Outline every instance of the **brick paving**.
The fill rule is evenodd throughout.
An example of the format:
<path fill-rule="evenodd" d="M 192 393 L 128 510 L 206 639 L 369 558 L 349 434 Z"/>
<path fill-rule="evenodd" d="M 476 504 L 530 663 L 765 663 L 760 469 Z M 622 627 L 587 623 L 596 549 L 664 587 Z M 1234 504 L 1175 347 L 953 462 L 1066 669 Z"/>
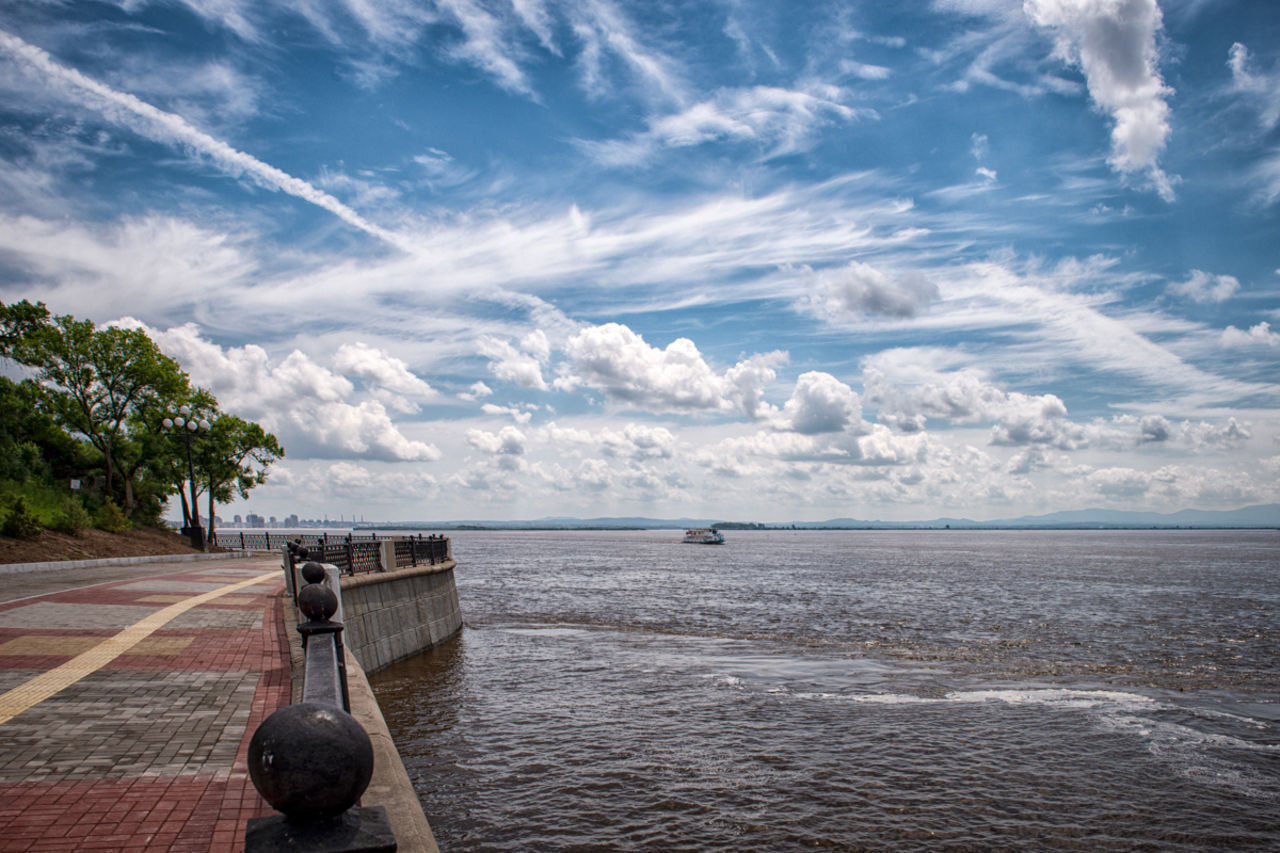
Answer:
<path fill-rule="evenodd" d="M 0 853 L 72 850 L 206 852 L 241 851 L 247 819 L 272 813 L 249 782 L 246 767 L 248 740 L 263 718 L 289 702 L 289 654 L 276 596 L 284 583 L 274 580 L 240 588 L 185 610 L 105 663 L 95 664 L 62 689 L 0 723 Z M 82 656 L 167 607 L 181 608 L 186 600 L 278 570 L 278 557 L 229 560 L 215 567 L 188 563 L 150 566 L 161 577 L 126 579 L 0 603 L 0 696 Z"/>

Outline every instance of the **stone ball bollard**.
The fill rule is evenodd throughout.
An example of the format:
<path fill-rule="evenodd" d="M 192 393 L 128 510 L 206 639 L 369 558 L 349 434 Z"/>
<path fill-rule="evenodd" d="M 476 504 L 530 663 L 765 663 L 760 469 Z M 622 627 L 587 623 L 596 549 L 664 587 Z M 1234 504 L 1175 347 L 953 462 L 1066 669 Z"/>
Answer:
<path fill-rule="evenodd" d="M 267 802 L 293 822 L 306 823 L 338 816 L 354 805 L 367 787 L 372 775 L 374 760 L 372 745 L 368 735 L 355 719 L 338 708 L 314 702 L 304 702 L 278 709 L 260 725 L 251 739 L 248 754 L 249 771 L 253 784 Z"/>
<path fill-rule="evenodd" d="M 298 593 L 297 599 L 299 608 L 308 619 L 320 622 L 327 621 L 337 611 L 338 599 L 334 592 L 325 585 L 317 583 L 312 583 L 303 587 Z"/>
<path fill-rule="evenodd" d="M 302 577 L 306 582 L 311 584 L 323 582 L 326 576 L 325 570 L 322 564 L 314 561 L 311 561 L 304 564 L 301 570 Z"/>

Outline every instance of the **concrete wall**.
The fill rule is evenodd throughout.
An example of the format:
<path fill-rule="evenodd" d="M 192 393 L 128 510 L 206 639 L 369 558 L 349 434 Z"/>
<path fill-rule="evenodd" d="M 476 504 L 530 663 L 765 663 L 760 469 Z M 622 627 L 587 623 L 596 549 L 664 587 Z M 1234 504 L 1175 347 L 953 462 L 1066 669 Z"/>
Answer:
<path fill-rule="evenodd" d="M 341 578 L 341 594 L 345 628 L 343 642 L 366 672 L 372 673 L 392 663 L 439 644 L 461 631 L 462 619 L 454 576 L 455 561 L 451 559 L 433 566 L 421 566 Z"/>

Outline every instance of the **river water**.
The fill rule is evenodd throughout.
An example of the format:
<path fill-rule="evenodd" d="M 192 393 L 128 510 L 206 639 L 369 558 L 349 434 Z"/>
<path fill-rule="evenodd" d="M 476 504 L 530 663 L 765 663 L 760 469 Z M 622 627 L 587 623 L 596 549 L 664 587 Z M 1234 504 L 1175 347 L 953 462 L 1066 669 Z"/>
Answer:
<path fill-rule="evenodd" d="M 1275 531 L 727 531 L 724 546 L 683 545 L 678 532 L 519 532 L 452 533 L 465 627 L 460 637 L 370 679 L 443 851 L 752 850 L 1143 850 L 1280 849 L 1280 534 Z"/>

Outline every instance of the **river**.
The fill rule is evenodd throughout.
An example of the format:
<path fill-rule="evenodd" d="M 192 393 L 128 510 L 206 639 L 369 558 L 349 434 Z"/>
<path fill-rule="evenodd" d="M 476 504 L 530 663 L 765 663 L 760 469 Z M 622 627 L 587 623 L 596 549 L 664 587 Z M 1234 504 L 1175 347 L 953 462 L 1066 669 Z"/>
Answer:
<path fill-rule="evenodd" d="M 723 546 L 684 545 L 678 531 L 596 532 L 461 532 L 452 534 L 465 627 L 460 637 L 370 679 L 443 851 L 770 850 L 1151 850 L 1280 849 L 1280 534 L 1275 531 L 934 531 L 728 531 Z"/>

